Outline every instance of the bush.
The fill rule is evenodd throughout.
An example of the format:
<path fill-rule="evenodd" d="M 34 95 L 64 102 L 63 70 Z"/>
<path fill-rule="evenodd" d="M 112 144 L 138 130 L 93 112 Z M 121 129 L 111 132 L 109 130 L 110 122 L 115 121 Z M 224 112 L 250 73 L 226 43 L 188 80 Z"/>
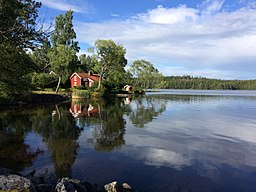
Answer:
<path fill-rule="evenodd" d="M 49 87 L 49 85 L 50 85 L 55 82 L 56 82 L 56 78 L 49 74 L 43 73 L 34 73 L 32 76 L 32 85 L 37 88 L 44 89 L 45 87 Z"/>
<path fill-rule="evenodd" d="M 91 95 L 93 96 L 91 97 L 102 97 L 106 94 L 107 90 L 103 88 L 93 91 Z"/>
<path fill-rule="evenodd" d="M 81 86 L 74 86 L 74 88 L 72 89 L 77 90 L 85 90 L 85 87 Z"/>
<path fill-rule="evenodd" d="M 91 96 L 91 92 L 88 90 L 81 90 L 77 89 L 79 90 L 74 90 L 72 93 L 72 97 L 78 97 L 89 98 Z"/>

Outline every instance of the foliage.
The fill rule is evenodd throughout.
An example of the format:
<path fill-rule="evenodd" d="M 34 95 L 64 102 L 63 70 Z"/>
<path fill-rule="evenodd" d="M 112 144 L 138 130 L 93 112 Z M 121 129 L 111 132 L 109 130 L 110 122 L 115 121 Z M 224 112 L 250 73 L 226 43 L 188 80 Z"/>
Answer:
<path fill-rule="evenodd" d="M 81 86 L 75 86 L 71 89 L 73 89 L 73 91 L 78 90 L 85 90 L 85 87 Z"/>
<path fill-rule="evenodd" d="M 92 91 L 91 92 L 91 96 L 92 98 L 96 98 L 103 97 L 105 94 L 105 89 L 101 88 L 103 89 L 99 89 Z"/>
<path fill-rule="evenodd" d="M 163 75 L 149 62 L 145 60 L 137 60 L 135 61 L 134 61 L 129 70 L 129 71 L 132 75 L 134 78 L 134 85 L 138 87 L 138 88 L 147 89 L 152 87 L 157 88 L 166 82 L 163 81 Z"/>
<path fill-rule="evenodd" d="M 100 77 L 98 88 L 102 87 L 101 80 L 102 76 L 105 80 L 105 85 L 109 87 L 118 87 L 124 84 L 125 84 L 125 71 L 124 69 L 127 63 L 127 61 L 125 57 L 126 52 L 125 48 L 121 45 L 117 44 L 111 40 L 97 40 L 95 43 L 95 52 L 98 61 L 93 69 L 95 71 L 99 73 Z"/>
<path fill-rule="evenodd" d="M 74 72 L 75 69 L 78 62 L 78 57 L 77 59 L 76 53 L 79 51 L 78 42 L 74 41 L 75 38 L 76 40 L 76 34 L 74 30 L 72 22 L 73 18 L 73 13 L 70 9 L 70 11 L 67 11 L 65 15 L 60 14 L 60 15 L 56 17 L 55 28 L 55 29 L 51 37 L 52 48 L 48 54 L 50 61 L 52 73 L 58 77 L 58 84 L 56 88 L 57 93 L 60 85 L 60 83 L 64 83 L 68 78 L 70 72 Z"/>
<path fill-rule="evenodd" d="M 31 76 L 28 74 L 36 70 L 36 67 L 28 56 L 25 51 L 26 48 L 34 49 L 39 41 L 44 38 L 45 34 L 43 31 L 36 26 L 36 20 L 38 16 L 38 9 L 41 5 L 41 3 L 31 0 L 10 0 L 6 1 L 2 0 L 0 2 L 0 47 L 0 96 L 10 99 L 14 99 L 27 93 L 30 89 Z"/>
<path fill-rule="evenodd" d="M 93 70 L 95 66 L 98 61 L 97 60 L 96 55 L 89 55 L 83 54 L 79 56 L 79 60 L 80 62 L 78 66 L 78 69 L 76 70 L 81 71 L 91 71 L 96 72 L 94 71 Z"/>
<path fill-rule="evenodd" d="M 1 53 L 0 61 L 1 65 L 0 66 L 0 96 L 6 98 L 11 99 L 15 99 L 20 97 L 23 95 L 27 94 L 31 87 L 30 85 L 31 81 L 30 75 L 29 74 L 35 70 L 35 67 L 33 63 L 26 53 L 20 48 L 16 47 L 15 43 L 14 45 L 8 42 L 9 45 L 6 48 L 7 42 L 4 43 L 6 44 L 0 44 L 0 55 Z"/>
<path fill-rule="evenodd" d="M 46 34 L 41 30 L 43 29 L 37 26 L 38 9 L 41 7 L 41 3 L 33 0 L 7 0 L 9 1 L 4 0 L 0 0 L 0 26 L 1 42 L 12 42 L 16 44 L 16 46 L 23 48 L 30 48 L 32 49 L 36 47 L 36 42 L 40 42 L 44 38 Z"/>
<path fill-rule="evenodd" d="M 245 90 L 255 90 L 256 88 L 256 80 L 227 80 L 211 79 L 199 77 L 185 76 L 171 76 L 167 77 L 163 77 L 166 82 L 166 84 L 161 88 L 172 89 L 198 89 L 215 90 L 213 89 L 222 90 L 234 90 L 238 89 Z"/>
<path fill-rule="evenodd" d="M 50 49 L 50 43 L 46 38 L 42 43 L 42 45 L 37 47 L 29 54 L 34 63 L 36 64 L 37 68 L 37 73 L 49 73 L 49 60 L 48 53 Z"/>
<path fill-rule="evenodd" d="M 36 88 L 40 88 L 44 89 L 47 85 L 51 85 L 54 81 L 55 83 L 55 79 L 51 74 L 47 73 L 34 73 L 33 76 L 32 81 L 32 85 Z"/>
<path fill-rule="evenodd" d="M 90 92 L 89 90 L 85 90 L 77 89 L 78 90 L 73 90 L 72 94 L 72 98 L 78 97 L 89 98 L 91 93 Z"/>
<path fill-rule="evenodd" d="M 52 74 L 58 77 L 60 81 L 60 82 L 64 83 L 69 77 L 69 72 L 68 68 L 71 62 L 75 59 L 76 59 L 76 52 L 71 48 L 67 46 L 63 45 L 58 45 L 57 47 L 53 47 L 49 53 L 48 55 L 50 59 L 51 65 L 50 69 L 52 70 Z M 59 87 L 57 87 L 56 89 L 56 93 L 58 91 Z"/>

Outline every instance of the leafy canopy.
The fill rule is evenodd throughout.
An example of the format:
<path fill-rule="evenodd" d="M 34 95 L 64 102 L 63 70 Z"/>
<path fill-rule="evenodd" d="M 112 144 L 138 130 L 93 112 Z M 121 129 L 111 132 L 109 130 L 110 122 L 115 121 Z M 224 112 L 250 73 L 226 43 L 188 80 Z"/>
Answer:
<path fill-rule="evenodd" d="M 38 9 L 41 5 L 41 3 L 31 0 L 0 0 L 0 69 L 0 96 L 10 99 L 15 99 L 15 98 L 25 94 L 30 90 L 30 86 L 31 78 L 30 73 L 36 70 L 36 67 L 26 53 L 24 49 L 34 49 L 40 41 L 44 38 L 46 34 L 42 31 L 42 27 L 38 29 L 36 18 L 38 17 Z"/>
<path fill-rule="evenodd" d="M 117 88 L 125 83 L 124 81 L 125 73 L 125 69 L 124 69 L 127 64 L 127 59 L 125 58 L 126 50 L 123 46 L 115 43 L 114 41 L 110 40 L 97 40 L 95 43 L 95 53 L 98 61 L 95 65 L 94 70 L 95 71 L 99 73 L 101 77 L 104 77 L 106 86 L 113 88 Z M 99 83 L 99 89 L 101 86 L 101 80 Z"/>
<path fill-rule="evenodd" d="M 78 43 L 75 39 L 76 38 L 76 34 L 74 30 L 72 22 L 73 18 L 73 12 L 70 10 L 66 12 L 64 16 L 61 13 L 60 15 L 56 17 L 55 25 L 55 29 L 51 37 L 52 47 L 48 55 L 50 61 L 52 73 L 58 77 L 58 84 L 56 88 L 57 93 L 61 82 L 63 83 L 68 79 L 69 75 L 70 72 L 74 72 L 78 63 L 78 59 L 76 55 L 76 54 L 79 50 Z"/>
<path fill-rule="evenodd" d="M 37 42 L 41 42 L 42 38 L 43 40 L 47 34 L 42 30 L 42 26 L 38 28 L 37 24 L 38 10 L 41 6 L 41 3 L 33 0 L 0 0 L 0 26 L 1 42 L 14 42 L 18 46 L 24 48 L 35 48 Z"/>
<path fill-rule="evenodd" d="M 129 70 L 129 71 L 132 75 L 135 81 L 134 84 L 138 87 L 143 89 L 154 88 L 158 88 L 157 86 L 163 83 L 163 81 L 162 83 L 163 75 L 149 62 L 145 60 L 135 60 L 131 66 Z"/>

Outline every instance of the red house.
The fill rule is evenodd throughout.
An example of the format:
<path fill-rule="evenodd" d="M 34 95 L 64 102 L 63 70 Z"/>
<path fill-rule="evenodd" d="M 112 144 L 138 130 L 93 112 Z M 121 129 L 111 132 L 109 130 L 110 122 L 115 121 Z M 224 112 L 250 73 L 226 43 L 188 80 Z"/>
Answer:
<path fill-rule="evenodd" d="M 76 73 L 76 72 L 72 74 L 70 78 L 71 84 L 72 89 L 74 87 L 82 86 L 85 87 L 91 87 L 95 84 L 94 83 L 99 81 L 100 77 L 98 74 L 92 74 L 91 72 L 85 73 Z"/>

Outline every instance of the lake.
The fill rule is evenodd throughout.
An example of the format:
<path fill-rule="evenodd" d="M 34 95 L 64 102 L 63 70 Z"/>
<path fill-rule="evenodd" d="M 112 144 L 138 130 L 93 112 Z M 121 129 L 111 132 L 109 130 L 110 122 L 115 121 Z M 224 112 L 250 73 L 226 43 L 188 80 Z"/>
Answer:
<path fill-rule="evenodd" d="M 0 112 L 0 165 L 25 174 L 35 170 L 39 173 L 47 171 L 54 172 L 60 177 L 67 176 L 101 185 L 117 180 L 119 183 L 126 182 L 139 191 L 148 192 L 193 191 L 197 192 L 214 191 L 232 192 L 239 191 L 256 191 L 256 91 L 216 91 L 182 90 L 156 90 L 152 92 L 147 92 L 145 96 L 128 98 L 114 98 L 106 100 L 76 100 L 56 105 L 49 105 L 8 109 Z"/>

